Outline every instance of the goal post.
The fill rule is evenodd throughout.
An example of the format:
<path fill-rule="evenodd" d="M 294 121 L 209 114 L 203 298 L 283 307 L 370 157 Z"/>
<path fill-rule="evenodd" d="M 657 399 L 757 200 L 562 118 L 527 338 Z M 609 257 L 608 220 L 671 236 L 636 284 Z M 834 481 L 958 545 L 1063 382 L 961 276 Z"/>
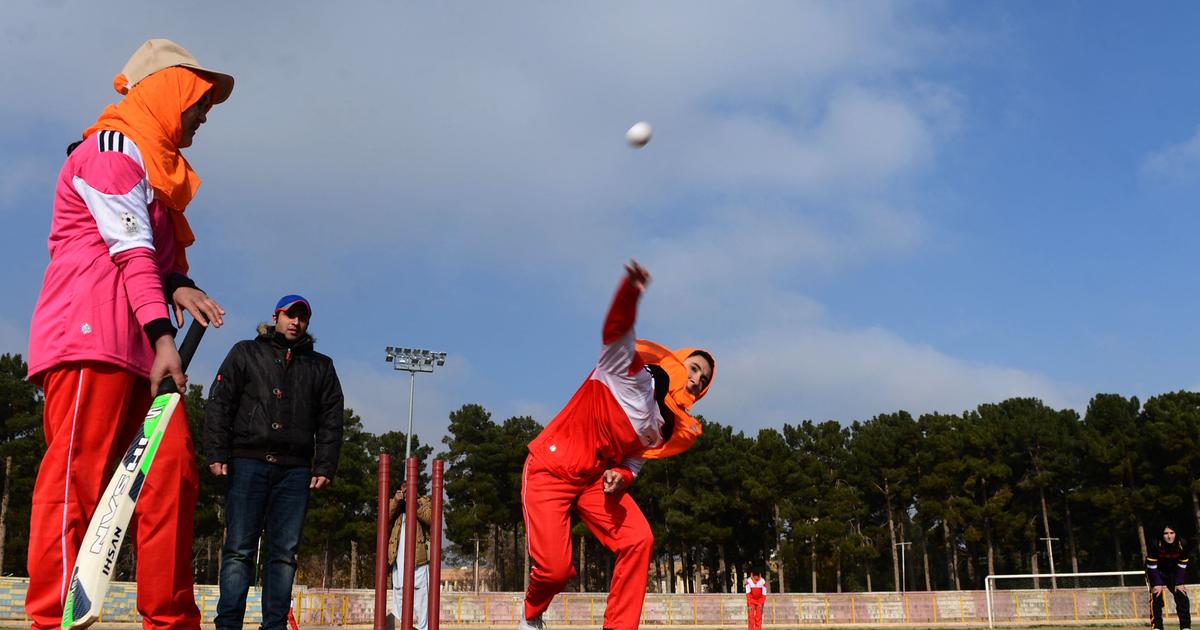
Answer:
<path fill-rule="evenodd" d="M 995 608 L 994 597 L 999 585 L 1005 583 L 1014 584 L 1011 588 L 1002 589 L 1008 591 L 1021 591 L 1037 593 L 1044 593 L 1046 621 L 1050 620 L 1050 592 L 1061 589 L 1065 581 L 1070 580 L 1073 586 L 1067 590 L 1076 591 L 1101 588 L 1126 588 L 1130 586 L 1140 586 L 1145 575 L 1145 571 L 1136 570 L 1132 571 L 1088 572 L 1073 573 L 1005 574 L 988 575 L 985 579 L 985 589 L 989 628 L 993 628 L 995 621 Z M 1084 581 L 1086 585 L 1079 585 L 1080 580 Z M 1050 586 L 1057 583 L 1059 589 Z M 1107 598 L 1104 605 L 1107 609 Z"/>

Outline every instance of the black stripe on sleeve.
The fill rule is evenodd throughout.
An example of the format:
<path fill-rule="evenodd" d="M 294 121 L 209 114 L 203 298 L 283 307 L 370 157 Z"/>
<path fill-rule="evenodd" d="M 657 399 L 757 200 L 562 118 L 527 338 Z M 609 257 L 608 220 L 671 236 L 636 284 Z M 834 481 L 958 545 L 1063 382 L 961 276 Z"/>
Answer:
<path fill-rule="evenodd" d="M 117 136 L 118 145 L 117 150 L 124 153 L 124 135 L 118 132 L 115 132 Z"/>

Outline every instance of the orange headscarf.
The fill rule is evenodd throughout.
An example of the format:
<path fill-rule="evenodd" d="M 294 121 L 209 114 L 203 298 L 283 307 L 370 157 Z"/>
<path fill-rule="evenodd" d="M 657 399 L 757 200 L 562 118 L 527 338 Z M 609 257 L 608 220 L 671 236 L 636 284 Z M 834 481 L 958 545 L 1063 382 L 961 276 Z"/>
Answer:
<path fill-rule="evenodd" d="M 183 111 L 198 101 L 215 84 L 198 73 L 178 65 L 152 73 L 125 92 L 127 81 L 121 74 L 114 78 L 114 88 L 125 96 L 119 103 L 107 106 L 97 121 L 83 133 L 85 138 L 100 130 L 116 130 L 132 138 L 140 150 L 150 182 L 159 200 L 172 210 L 171 221 L 176 241 L 176 261 L 186 272 L 187 264 L 185 249 L 196 240 L 184 213 L 201 181 L 179 150 L 183 131 L 181 118 Z"/>
<path fill-rule="evenodd" d="M 706 394 L 715 377 L 715 365 L 709 382 L 699 394 L 694 396 L 687 390 L 687 370 L 684 361 L 698 349 L 692 348 L 682 348 L 674 351 L 659 344 L 646 340 L 637 340 L 636 351 L 645 363 L 657 365 L 665 371 L 669 378 L 669 390 L 663 401 L 674 416 L 674 427 L 670 438 L 661 446 L 644 451 L 641 456 L 648 459 L 658 459 L 678 454 L 688 449 L 701 434 L 702 428 L 698 421 L 689 414 L 691 406 Z"/>

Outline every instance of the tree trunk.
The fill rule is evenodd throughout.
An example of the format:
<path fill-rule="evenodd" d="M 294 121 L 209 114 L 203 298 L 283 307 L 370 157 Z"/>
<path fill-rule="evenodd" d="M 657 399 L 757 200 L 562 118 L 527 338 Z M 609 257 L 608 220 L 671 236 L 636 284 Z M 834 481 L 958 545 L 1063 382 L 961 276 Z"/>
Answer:
<path fill-rule="evenodd" d="M 656 591 L 660 593 L 665 592 L 665 586 L 662 581 L 662 573 L 661 554 L 653 554 L 652 558 L 653 558 L 652 562 L 654 571 Z"/>
<path fill-rule="evenodd" d="M 836 593 L 842 593 L 842 574 L 841 553 L 839 551 L 835 553 L 836 586 Z"/>
<path fill-rule="evenodd" d="M 676 593 L 677 589 L 676 579 L 677 581 L 676 561 L 674 553 L 668 545 L 665 558 L 667 569 L 667 587 L 666 592 L 672 594 Z"/>
<path fill-rule="evenodd" d="M 1044 526 L 1044 535 L 1046 539 L 1046 543 L 1051 577 L 1051 589 L 1057 589 L 1057 581 L 1052 550 L 1052 545 L 1048 513 L 1048 509 L 1044 489 L 1039 485 L 1039 496 L 1041 505 L 1043 526 Z"/>
<path fill-rule="evenodd" d="M 500 535 L 496 526 L 492 525 L 490 528 L 491 548 L 493 559 L 493 565 L 496 582 L 494 586 L 497 590 L 506 588 L 508 584 L 508 577 L 506 567 L 503 560 L 504 554 L 501 553 Z"/>
<path fill-rule="evenodd" d="M 960 590 L 957 568 L 957 545 L 952 544 L 952 535 L 947 521 L 943 519 L 943 528 L 945 555 L 947 566 L 947 578 L 952 581 L 955 590 Z"/>
<path fill-rule="evenodd" d="M 778 505 L 774 504 L 774 518 L 777 535 L 776 560 L 776 566 L 778 578 L 778 592 L 783 594 L 786 590 L 784 577 L 785 573 L 784 562 L 784 553 L 782 547 L 782 529 Z"/>
<path fill-rule="evenodd" d="M 869 567 L 867 567 L 866 572 L 866 576 L 867 592 L 873 592 L 872 579 L 871 572 Z"/>
<path fill-rule="evenodd" d="M 523 566 L 523 589 L 527 591 L 531 572 L 531 557 L 529 552 L 528 539 L 528 532 L 522 527 L 522 544 Z"/>
<path fill-rule="evenodd" d="M 890 489 L 886 481 L 883 487 L 885 498 L 885 508 L 887 513 L 889 534 L 894 577 L 893 590 L 899 592 L 901 588 L 900 565 L 897 549 L 896 528 L 892 507 L 890 495 Z"/>
<path fill-rule="evenodd" d="M 5 460 L 3 490 L 0 496 L 0 575 L 3 575 L 4 557 L 4 553 L 6 541 L 6 530 L 7 514 L 10 497 L 10 485 L 12 462 L 12 456 L 6 456 Z"/>
<path fill-rule="evenodd" d="M 1112 531 L 1112 538 L 1116 553 L 1116 562 L 1117 564 L 1116 571 L 1124 571 L 1123 562 L 1123 558 L 1122 547 L 1115 527 Z M 1125 587 L 1125 575 L 1119 576 L 1120 586 Z"/>
<path fill-rule="evenodd" d="M 814 537 L 810 543 L 811 580 L 812 583 L 811 588 L 811 593 L 817 593 L 817 575 L 818 577 L 817 565 L 816 538 Z"/>
<path fill-rule="evenodd" d="M 350 589 L 357 589 L 358 547 L 357 540 L 351 540 L 350 578 Z"/>
<path fill-rule="evenodd" d="M 514 572 L 517 567 L 523 566 L 524 563 L 521 552 L 519 548 L 519 534 L 517 525 L 514 521 L 512 525 L 511 537 L 512 559 L 512 565 Z M 516 583 L 517 579 L 514 579 L 514 583 Z M 523 577 L 521 582 L 523 585 Z M 522 586 L 522 590 L 524 590 L 524 586 Z"/>
<path fill-rule="evenodd" d="M 1200 532 L 1200 497 L 1195 489 L 1191 492 L 1191 496 L 1193 507 L 1194 516 L 1197 526 L 1197 532 Z M 7 490 L 4 495 L 7 499 Z M 7 480 L 6 482 L 6 489 L 7 487 Z M 7 479 L 7 473 L 6 475 L 6 481 Z"/>
<path fill-rule="evenodd" d="M 1030 540 L 1030 546 L 1029 550 L 1030 556 L 1030 572 L 1036 576 L 1039 574 L 1039 566 L 1036 540 Z M 1035 577 L 1033 582 L 1035 590 L 1041 589 L 1041 580 L 1039 577 Z"/>
<path fill-rule="evenodd" d="M 322 589 L 328 589 L 330 585 L 329 581 L 331 569 L 330 546 L 330 540 L 326 538 L 324 546 L 322 569 Z"/>
<path fill-rule="evenodd" d="M 729 583 L 730 573 L 728 564 L 726 562 L 726 553 L 725 544 L 721 544 L 718 548 L 719 556 L 718 562 L 721 582 L 716 592 L 729 593 Z"/>
<path fill-rule="evenodd" d="M 967 574 L 969 587 L 974 587 L 978 584 L 975 573 L 975 562 L 974 549 L 968 547 L 968 557 L 966 563 Z"/>
<path fill-rule="evenodd" d="M 925 590 L 929 592 L 933 590 L 931 581 L 930 560 L 927 546 L 922 535 L 922 548 L 925 583 Z"/>
<path fill-rule="evenodd" d="M 690 549 L 685 548 L 682 560 L 683 564 L 682 568 L 684 584 L 683 583 L 684 593 L 694 593 L 693 573 L 692 564 L 692 553 Z"/>
<path fill-rule="evenodd" d="M 477 534 L 473 539 L 475 546 L 475 551 L 473 571 L 473 584 L 475 593 L 479 593 L 481 589 L 479 567 L 480 567 L 479 562 L 480 549 L 479 547 L 480 539 Z"/>
<path fill-rule="evenodd" d="M 1078 556 L 1069 506 L 1069 500 L 1064 500 L 1065 525 L 1066 525 L 1068 545 L 1071 559 L 1072 573 L 1079 573 L 1079 565 Z M 1072 587 L 1078 587 L 1078 576 L 1072 579 Z"/>
<path fill-rule="evenodd" d="M 995 554 L 993 541 L 992 530 L 990 519 L 985 519 L 985 533 L 987 548 L 987 555 L 988 575 L 993 575 L 996 573 L 995 568 Z"/>
<path fill-rule="evenodd" d="M 1143 562 L 1147 555 L 1147 547 L 1144 524 L 1139 513 L 1135 518 Z"/>
<path fill-rule="evenodd" d="M 587 573 L 586 566 L 586 551 L 585 536 L 580 534 L 578 548 L 579 552 L 578 561 L 578 577 L 579 581 L 578 588 L 579 592 L 586 592 L 586 577 Z"/>

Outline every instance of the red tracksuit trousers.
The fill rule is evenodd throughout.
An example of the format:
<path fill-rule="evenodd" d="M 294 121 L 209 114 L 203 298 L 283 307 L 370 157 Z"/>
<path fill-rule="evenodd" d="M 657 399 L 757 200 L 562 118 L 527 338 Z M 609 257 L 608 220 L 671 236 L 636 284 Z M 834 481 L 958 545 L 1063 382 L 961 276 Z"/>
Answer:
<path fill-rule="evenodd" d="M 33 497 L 28 556 L 29 582 L 25 606 L 33 630 L 57 628 L 60 624 L 70 574 L 87 527 L 118 460 L 140 427 L 151 402 L 148 381 L 120 368 L 95 362 L 76 362 L 47 371 L 42 385 L 45 393 L 44 429 L 48 448 L 38 471 Z M 193 446 L 182 403 L 178 405 L 145 482 L 132 520 L 130 536 L 137 561 L 137 606 L 145 629 L 198 629 L 201 622 L 193 591 L 191 554 L 198 481 Z"/>
<path fill-rule="evenodd" d="M 763 601 L 748 601 L 747 605 L 748 619 L 748 630 L 762 630 L 763 616 Z"/>
<path fill-rule="evenodd" d="M 542 614 L 576 571 L 572 563 L 572 542 L 570 534 L 570 514 L 573 510 L 600 541 L 617 555 L 602 627 L 617 630 L 634 630 L 638 627 L 645 595 L 653 543 L 653 537 L 649 524 L 631 496 L 627 492 L 611 495 L 604 494 L 600 477 L 588 483 L 575 483 L 563 480 L 545 468 L 534 457 L 527 457 L 522 484 L 523 503 L 529 550 L 533 563 L 524 605 L 526 619 L 532 619 Z"/>

